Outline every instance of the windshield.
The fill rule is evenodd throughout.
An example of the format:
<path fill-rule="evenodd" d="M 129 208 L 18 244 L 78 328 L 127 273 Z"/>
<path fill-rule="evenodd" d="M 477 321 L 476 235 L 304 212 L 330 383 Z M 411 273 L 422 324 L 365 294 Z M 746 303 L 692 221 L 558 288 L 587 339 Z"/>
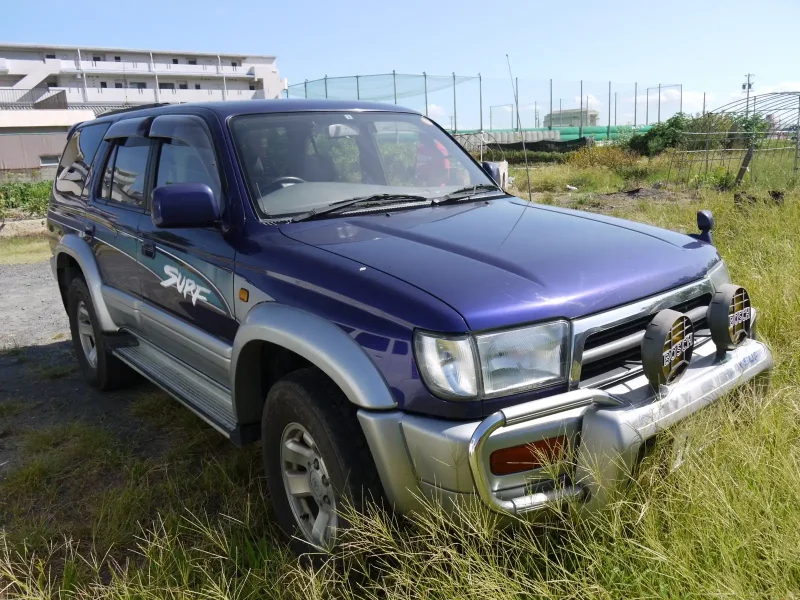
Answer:
<path fill-rule="evenodd" d="M 244 115 L 232 119 L 232 129 L 237 151 L 249 190 L 262 217 L 286 217 L 322 208 L 344 200 L 381 194 L 406 194 L 434 199 L 467 186 L 493 183 L 463 150 L 427 118 L 414 114 L 383 112 L 340 112 L 279 113 Z"/>

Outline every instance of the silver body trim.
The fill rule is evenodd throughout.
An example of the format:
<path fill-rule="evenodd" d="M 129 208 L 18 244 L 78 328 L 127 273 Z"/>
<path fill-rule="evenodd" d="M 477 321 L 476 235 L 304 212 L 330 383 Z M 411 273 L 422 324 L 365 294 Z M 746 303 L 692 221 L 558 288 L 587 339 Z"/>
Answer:
<path fill-rule="evenodd" d="M 58 255 L 64 253 L 74 258 L 81 268 L 91 296 L 94 309 L 98 319 L 100 327 L 104 332 L 113 332 L 118 331 L 119 327 L 112 317 L 106 305 L 102 291 L 103 286 L 101 277 L 94 254 L 88 243 L 76 234 L 65 234 L 59 241 L 53 253 L 51 264 L 55 275 L 57 276 L 56 264 Z"/>
<path fill-rule="evenodd" d="M 363 408 L 385 410 L 395 408 L 397 404 L 379 369 L 359 344 L 335 324 L 312 313 L 275 302 L 265 302 L 251 308 L 238 330 L 233 345 L 231 379 L 231 388 L 236 399 L 236 367 L 243 348 L 250 342 L 270 342 L 287 349 L 303 357 L 327 374 L 338 386 L 353 404 Z M 235 412 L 239 418 L 246 409 L 235 406 Z"/>

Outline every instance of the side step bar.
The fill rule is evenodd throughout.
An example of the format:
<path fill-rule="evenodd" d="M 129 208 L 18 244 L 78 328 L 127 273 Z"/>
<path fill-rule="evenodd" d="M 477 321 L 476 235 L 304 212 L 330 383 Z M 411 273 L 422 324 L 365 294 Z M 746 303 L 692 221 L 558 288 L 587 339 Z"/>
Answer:
<path fill-rule="evenodd" d="M 258 424 L 242 427 L 237 424 L 233 414 L 231 392 L 211 379 L 149 343 L 139 340 L 137 345 L 122 344 L 112 348 L 113 354 L 136 371 L 185 405 L 202 419 L 237 445 L 241 445 L 258 439 L 259 429 Z"/>

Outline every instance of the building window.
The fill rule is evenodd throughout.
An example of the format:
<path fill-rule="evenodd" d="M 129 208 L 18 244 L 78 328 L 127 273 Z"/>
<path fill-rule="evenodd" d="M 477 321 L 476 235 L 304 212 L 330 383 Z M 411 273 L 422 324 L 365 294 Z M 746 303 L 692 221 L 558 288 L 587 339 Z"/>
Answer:
<path fill-rule="evenodd" d="M 47 59 L 55 59 L 56 57 L 56 55 L 54 54 L 46 54 L 45 57 Z"/>
<path fill-rule="evenodd" d="M 179 60 L 177 58 L 173 58 L 172 60 L 172 64 L 176 64 L 175 65 L 179 64 Z"/>
<path fill-rule="evenodd" d="M 102 59 L 100 56 L 94 55 L 92 58 L 93 61 L 96 62 L 102 61 Z"/>
<path fill-rule="evenodd" d="M 101 81 L 100 84 L 100 88 L 103 89 L 107 88 L 107 82 Z"/>
<path fill-rule="evenodd" d="M 254 91 L 256 89 L 254 84 L 250 84 L 249 86 L 249 90 Z"/>
<path fill-rule="evenodd" d="M 194 89 L 196 90 L 200 90 L 201 88 L 201 84 L 194 84 Z"/>
<path fill-rule="evenodd" d="M 114 86 L 116 90 L 117 89 L 121 89 L 123 88 L 123 84 L 119 82 L 115 82 Z"/>
<path fill-rule="evenodd" d="M 195 59 L 189 59 L 187 62 L 188 65 L 197 65 L 197 60 Z"/>
<path fill-rule="evenodd" d="M 121 57 L 119 56 L 115 56 L 114 59 L 115 62 L 121 62 Z"/>
<path fill-rule="evenodd" d="M 131 88 L 138 89 L 146 89 L 146 83 L 142 82 L 130 82 L 129 85 Z"/>
<path fill-rule="evenodd" d="M 232 67 L 238 67 L 239 65 L 237 61 L 232 61 L 231 64 Z"/>
<path fill-rule="evenodd" d="M 159 85 L 159 90 L 175 90 L 175 84 L 173 83 L 166 83 L 160 82 Z"/>
<path fill-rule="evenodd" d="M 40 155 L 40 167 L 57 167 L 59 163 L 59 155 Z"/>
<path fill-rule="evenodd" d="M 180 83 L 179 85 L 179 89 L 183 90 L 187 90 L 188 88 L 188 84 L 184 83 Z"/>

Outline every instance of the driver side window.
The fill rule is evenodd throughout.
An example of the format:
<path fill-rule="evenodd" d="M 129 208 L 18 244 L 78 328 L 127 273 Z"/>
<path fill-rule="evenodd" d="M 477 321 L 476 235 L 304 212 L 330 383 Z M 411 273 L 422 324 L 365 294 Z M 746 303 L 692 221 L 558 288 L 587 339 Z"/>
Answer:
<path fill-rule="evenodd" d="M 202 183 L 209 186 L 217 198 L 221 198 L 221 187 L 219 177 L 215 167 L 215 162 L 212 149 L 195 147 L 176 139 L 167 139 L 161 144 L 156 175 L 156 187 L 180 183 Z"/>

